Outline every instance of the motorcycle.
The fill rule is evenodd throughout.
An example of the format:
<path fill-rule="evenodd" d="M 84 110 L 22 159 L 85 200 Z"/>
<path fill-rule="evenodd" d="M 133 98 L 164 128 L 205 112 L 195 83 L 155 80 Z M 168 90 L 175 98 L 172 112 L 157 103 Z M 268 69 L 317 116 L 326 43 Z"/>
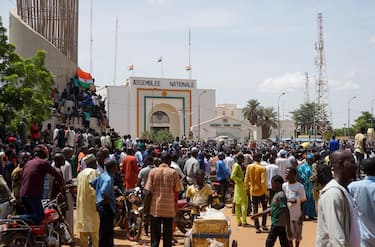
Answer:
<path fill-rule="evenodd" d="M 59 234 L 61 244 L 73 246 L 75 245 L 73 232 L 72 234 L 69 229 L 70 229 L 69 224 L 66 219 L 65 215 L 68 209 L 68 206 L 65 195 L 61 194 L 59 194 L 55 200 L 49 201 L 49 199 L 46 203 L 46 207 L 45 205 L 44 208 L 53 209 L 58 213 L 59 217 L 57 221 L 53 224 L 54 228 Z"/>
<path fill-rule="evenodd" d="M 177 203 L 178 209 L 178 217 L 176 220 L 176 225 L 180 232 L 184 234 L 186 233 L 188 229 L 192 228 L 193 223 L 193 219 L 191 213 L 191 208 L 188 204 L 185 198 L 180 200 L 179 199 Z"/>
<path fill-rule="evenodd" d="M 20 218 L 19 216 L 13 216 L 8 219 L 4 219 L 0 220 L 0 240 L 3 246 L 29 246 L 44 247 L 61 246 L 61 244 L 66 244 L 74 247 L 74 241 L 73 236 L 69 231 L 69 229 L 62 212 L 66 206 L 66 202 L 60 202 L 59 196 L 53 200 L 46 200 L 42 201 L 44 208 L 44 218 L 40 225 L 33 225 L 33 223 Z"/>
<path fill-rule="evenodd" d="M 16 213 L 15 212 L 15 199 L 13 195 L 8 187 L 6 182 L 2 175 L 0 175 L 0 219 L 5 219 L 8 215 Z"/>
<path fill-rule="evenodd" d="M 128 240 L 133 241 L 138 241 L 140 237 L 142 232 L 143 214 L 143 205 L 142 190 L 138 187 L 134 189 L 128 190 L 123 192 L 119 189 L 115 189 L 116 203 L 116 212 L 114 216 L 114 227 L 120 226 L 123 229 L 125 229 L 126 236 Z"/>

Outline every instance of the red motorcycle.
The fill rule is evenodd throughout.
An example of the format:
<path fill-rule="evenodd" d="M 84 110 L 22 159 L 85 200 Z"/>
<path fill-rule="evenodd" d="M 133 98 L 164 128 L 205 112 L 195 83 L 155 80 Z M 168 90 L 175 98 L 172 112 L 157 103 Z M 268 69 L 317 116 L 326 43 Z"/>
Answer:
<path fill-rule="evenodd" d="M 143 206 L 142 191 L 138 186 L 137 188 L 129 190 L 123 192 L 119 189 L 115 189 L 116 203 L 116 212 L 114 216 L 114 227 L 120 226 L 123 229 L 125 229 L 127 239 L 131 241 L 138 241 L 141 235 L 142 230 L 143 216 Z"/>
<path fill-rule="evenodd" d="M 40 247 L 61 246 L 61 244 L 74 245 L 73 235 L 69 231 L 68 225 L 63 216 L 62 212 L 66 206 L 66 202 L 59 202 L 58 198 L 51 201 L 44 201 L 44 218 L 38 226 L 16 216 L 12 217 L 9 219 L 4 219 L 0 220 L 0 240 L 3 245 L 1 246 L 25 246 L 29 247 L 33 246 Z"/>

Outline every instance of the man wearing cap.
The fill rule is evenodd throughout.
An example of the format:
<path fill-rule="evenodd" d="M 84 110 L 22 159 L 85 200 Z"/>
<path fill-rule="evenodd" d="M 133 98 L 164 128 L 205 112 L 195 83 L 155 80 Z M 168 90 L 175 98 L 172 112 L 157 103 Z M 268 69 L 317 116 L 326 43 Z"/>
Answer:
<path fill-rule="evenodd" d="M 286 150 L 281 150 L 279 153 L 280 157 L 276 158 L 275 163 L 279 168 L 280 172 L 280 174 L 283 178 L 285 182 L 285 176 L 286 170 L 290 165 L 291 167 L 291 162 L 290 160 L 286 158 L 287 152 Z"/>
<path fill-rule="evenodd" d="M 97 212 L 96 203 L 96 193 L 94 188 L 90 184 L 91 181 L 95 180 L 97 176 L 96 169 L 96 157 L 92 154 L 90 154 L 86 157 L 90 157 L 86 160 L 87 168 L 80 172 L 77 177 L 77 194 L 76 225 L 76 231 L 80 233 L 80 246 L 84 247 L 88 246 L 88 240 L 90 234 L 91 240 L 94 247 L 98 246 L 99 232 L 99 216 Z"/>

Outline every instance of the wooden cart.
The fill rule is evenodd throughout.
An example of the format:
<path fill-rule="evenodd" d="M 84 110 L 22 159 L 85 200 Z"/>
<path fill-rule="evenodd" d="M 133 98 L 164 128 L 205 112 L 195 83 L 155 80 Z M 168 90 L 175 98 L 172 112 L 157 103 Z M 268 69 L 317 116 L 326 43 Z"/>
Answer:
<path fill-rule="evenodd" d="M 230 247 L 229 243 L 230 239 L 230 231 L 228 223 L 225 219 L 198 219 L 194 220 L 191 237 L 186 237 L 184 243 L 184 247 L 208 247 L 210 243 L 208 239 L 216 239 L 216 241 L 223 243 L 225 247 Z M 233 239 L 231 246 L 233 247 L 237 247 L 237 241 Z"/>

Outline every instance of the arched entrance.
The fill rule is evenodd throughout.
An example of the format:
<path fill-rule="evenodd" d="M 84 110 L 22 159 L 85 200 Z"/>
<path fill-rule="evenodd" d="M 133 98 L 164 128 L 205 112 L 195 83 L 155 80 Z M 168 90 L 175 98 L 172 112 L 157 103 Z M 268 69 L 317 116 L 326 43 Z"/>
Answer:
<path fill-rule="evenodd" d="M 162 129 L 169 130 L 173 136 L 182 136 L 181 130 L 183 125 L 181 113 L 176 110 L 175 106 L 171 105 L 175 102 L 170 102 L 172 104 L 165 103 L 166 102 L 161 103 L 157 102 L 156 103 L 154 99 L 154 106 L 147 117 L 147 124 L 146 129 L 151 130 L 157 131 Z"/>
<path fill-rule="evenodd" d="M 157 111 L 153 113 L 151 117 L 150 122 L 151 129 L 152 131 L 167 130 L 169 131 L 170 121 L 170 119 L 168 115 L 163 111 Z"/>

